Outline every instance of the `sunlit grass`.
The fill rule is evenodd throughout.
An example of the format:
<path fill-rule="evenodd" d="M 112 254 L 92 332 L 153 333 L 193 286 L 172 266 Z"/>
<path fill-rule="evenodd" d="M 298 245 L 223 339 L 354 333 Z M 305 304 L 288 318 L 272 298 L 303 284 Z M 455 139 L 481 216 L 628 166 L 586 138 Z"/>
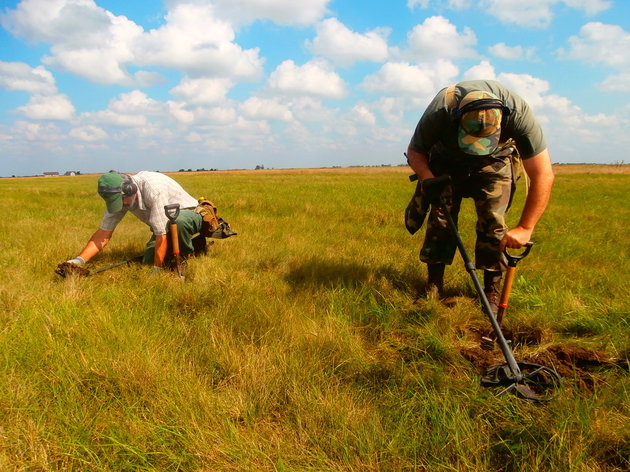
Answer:
<path fill-rule="evenodd" d="M 511 396 L 496 397 L 478 385 L 479 373 L 458 351 L 474 344 L 468 329 L 488 327 L 460 258 L 447 270 L 447 291 L 458 300 L 450 309 L 435 299 L 416 303 L 427 276 L 417 260 L 421 236 L 411 237 L 403 227 L 403 211 L 413 191 L 405 168 L 290 172 L 180 174 L 174 177 L 194 195 L 210 197 L 239 235 L 213 244 L 208 256 L 188 261 L 184 283 L 169 273 L 154 275 L 148 267 L 122 267 L 84 279 L 61 279 L 52 272 L 57 263 L 75 255 L 97 227 L 104 207 L 95 192 L 95 176 L 0 180 L 0 201 L 12 214 L 0 222 L 3 256 L 0 260 L 0 362 L 0 469 L 9 470 L 416 471 L 621 471 L 628 466 L 628 365 L 593 371 L 592 383 L 576 374 L 565 376 L 561 394 L 547 405 L 533 405 Z M 551 204 L 535 235 L 533 253 L 520 263 L 505 323 L 514 332 L 540 332 L 539 345 L 516 345 L 517 355 L 530 355 L 560 343 L 602 351 L 621 362 L 628 354 L 628 241 L 625 235 L 630 213 L 624 198 L 630 180 L 627 175 L 560 175 Z M 99 268 L 141 253 L 150 231 L 131 216 L 123 221 L 109 247 L 90 264 Z M 474 217 L 466 202 L 461 219 L 462 234 L 471 248 Z M 522 190 L 509 219 L 516 220 L 522 204 Z"/>

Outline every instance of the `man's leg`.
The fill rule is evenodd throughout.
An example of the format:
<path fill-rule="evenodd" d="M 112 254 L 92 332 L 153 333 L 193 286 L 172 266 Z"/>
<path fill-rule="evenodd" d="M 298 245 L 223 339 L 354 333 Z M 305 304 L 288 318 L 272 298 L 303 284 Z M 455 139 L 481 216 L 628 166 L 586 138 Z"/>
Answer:
<path fill-rule="evenodd" d="M 193 242 L 193 236 L 200 232 L 203 221 L 201 215 L 191 210 L 181 210 L 179 215 L 176 221 L 177 225 L 179 246 L 180 252 L 183 257 L 189 256 L 195 253 L 195 246 Z"/>
<path fill-rule="evenodd" d="M 445 266 L 452 263 L 456 250 L 456 243 L 443 211 L 433 204 L 427 222 L 427 228 L 423 245 L 420 251 L 420 260 L 427 265 L 428 278 L 426 289 L 427 296 L 434 294 L 440 296 L 443 290 Z M 446 205 L 456 225 L 457 223 L 462 197 L 457 189 L 452 184 L 446 187 L 443 195 L 446 200 Z"/>
<path fill-rule="evenodd" d="M 476 227 L 477 237 L 475 249 L 475 258 L 476 268 L 484 270 L 484 291 L 495 314 L 496 313 L 500 297 L 500 290 L 502 277 L 505 266 L 505 259 L 499 248 L 499 244 L 507 229 L 505 218 L 511 202 L 512 190 L 512 178 L 511 167 L 508 160 L 503 168 L 496 169 L 489 167 L 484 168 L 474 176 L 475 188 L 474 197 L 478 218 Z"/>

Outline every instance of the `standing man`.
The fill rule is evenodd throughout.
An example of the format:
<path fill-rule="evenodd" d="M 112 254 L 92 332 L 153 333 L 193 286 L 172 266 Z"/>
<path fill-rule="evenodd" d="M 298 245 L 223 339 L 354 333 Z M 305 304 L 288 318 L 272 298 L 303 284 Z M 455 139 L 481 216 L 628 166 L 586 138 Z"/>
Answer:
<path fill-rule="evenodd" d="M 106 209 L 99 228 L 92 236 L 84 248 L 77 257 L 66 262 L 81 266 L 97 254 L 108 244 L 116 227 L 128 211 L 150 227 L 153 234 L 147 245 L 142 262 L 146 264 L 152 264 L 156 271 L 163 267 L 169 245 L 167 234 L 170 229 L 169 221 L 164 209 L 165 205 L 179 204 L 180 210 L 177 223 L 180 251 L 183 256 L 193 254 L 198 241 L 193 246 L 193 236 L 202 231 L 203 217 L 195 211 L 199 202 L 184 190 L 175 180 L 159 172 L 142 171 L 134 175 L 123 174 L 111 171 L 98 178 L 98 193 L 106 201 Z M 205 248 L 205 238 L 202 234 L 202 243 Z"/>
<path fill-rule="evenodd" d="M 536 225 L 548 204 L 554 179 L 551 162 L 542 130 L 528 104 L 519 96 L 494 80 L 463 81 L 441 90 L 426 109 L 417 126 L 408 148 L 408 164 L 418 176 L 419 182 L 446 174 L 451 176 L 452 184 L 444 190 L 448 208 L 456 222 L 462 198 L 474 198 L 477 215 L 475 256 L 476 268 L 484 270 L 484 290 L 495 313 L 499 298 L 504 259 L 502 253 L 505 248 L 520 248 L 528 242 Z M 430 211 L 424 243 L 420 253 L 420 260 L 428 265 L 427 295 L 442 293 L 445 265 L 451 265 L 456 249 L 456 243 L 449 230 L 445 216 L 435 206 Z M 515 188 L 519 158 L 530 181 L 529 190 L 520 220 L 515 227 L 508 229 L 505 223 L 505 216 L 510 206 Z"/>

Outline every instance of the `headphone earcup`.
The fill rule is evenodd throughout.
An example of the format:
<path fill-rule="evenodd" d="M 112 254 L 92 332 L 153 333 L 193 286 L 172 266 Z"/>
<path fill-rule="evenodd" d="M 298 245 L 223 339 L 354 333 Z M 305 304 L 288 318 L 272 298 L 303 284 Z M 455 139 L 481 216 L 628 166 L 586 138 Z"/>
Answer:
<path fill-rule="evenodd" d="M 130 180 L 125 180 L 122 184 L 121 190 L 122 190 L 123 195 L 127 196 L 131 196 L 137 193 L 137 185 Z"/>

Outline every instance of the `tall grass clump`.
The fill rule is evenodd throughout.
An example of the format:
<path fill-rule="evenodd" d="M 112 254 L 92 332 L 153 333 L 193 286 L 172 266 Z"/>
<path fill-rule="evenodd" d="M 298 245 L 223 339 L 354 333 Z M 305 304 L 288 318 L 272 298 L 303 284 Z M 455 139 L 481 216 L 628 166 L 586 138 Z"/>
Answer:
<path fill-rule="evenodd" d="M 426 275 L 417 258 L 421 236 L 411 237 L 403 227 L 403 211 L 413 191 L 404 168 L 185 173 L 173 175 L 192 195 L 209 197 L 239 236 L 214 242 L 207 256 L 187 261 L 184 282 L 167 272 L 156 275 L 147 267 L 127 265 L 89 277 L 62 279 L 52 272 L 58 263 L 75 256 L 98 226 L 104 205 L 95 192 L 96 176 L 0 179 L 0 201 L 11 213 L 0 222 L 3 256 L 0 260 L 0 470 L 59 471 L 568 471 L 591 472 L 628 470 L 628 257 L 630 210 L 624 200 L 630 180 L 627 174 L 559 174 L 550 206 L 536 231 L 533 252 L 520 263 L 504 326 L 515 334 L 515 357 L 536 359 L 562 369 L 563 387 L 551 402 L 535 405 L 509 395 L 498 397 L 478 384 L 485 365 L 471 361 L 470 353 L 479 352 L 478 332 L 489 327 L 459 256 L 447 270 L 447 291 L 455 303 L 421 299 Z M 95 269 L 140 254 L 150 233 L 146 227 L 129 215 L 116 231 L 110 245 L 88 265 Z M 474 244 L 474 209 L 465 202 L 459 221 L 468 248 Z M 524 201 L 521 187 L 509 219 L 514 225 Z M 495 350 L 489 363 L 503 362 Z"/>

